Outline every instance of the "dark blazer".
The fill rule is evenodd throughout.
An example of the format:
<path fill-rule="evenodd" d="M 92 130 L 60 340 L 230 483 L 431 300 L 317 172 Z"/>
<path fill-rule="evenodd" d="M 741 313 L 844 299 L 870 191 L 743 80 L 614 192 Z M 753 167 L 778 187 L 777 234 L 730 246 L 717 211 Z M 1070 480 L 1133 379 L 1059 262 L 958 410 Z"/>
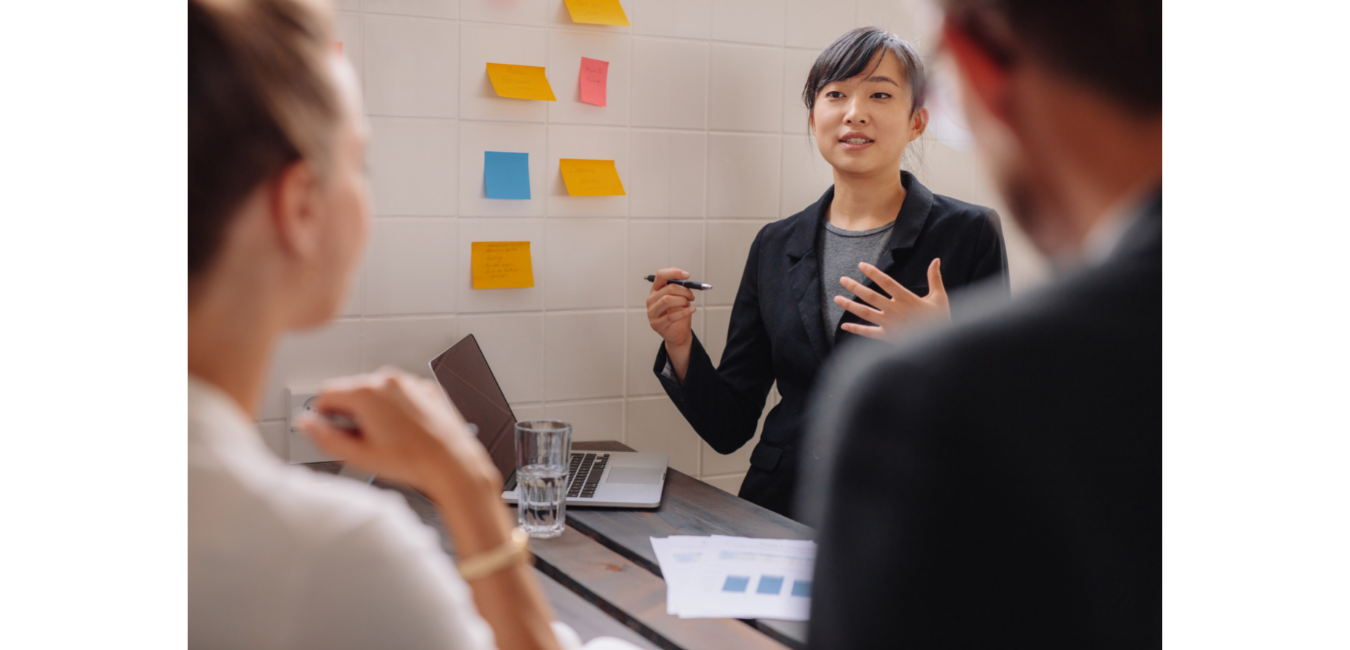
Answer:
<path fill-rule="evenodd" d="M 808 523 L 819 526 L 809 648 L 1142 648 L 1162 646 L 1162 236 L 1161 193 L 1131 225 L 1105 262 L 1078 270 L 1048 286 L 954 324 L 869 355 L 850 350 L 823 379 L 808 442 L 820 460 L 807 467 L 800 506 Z"/>
<path fill-rule="evenodd" d="M 797 457 L 807 398 L 822 365 L 832 353 L 822 322 L 822 281 L 815 242 L 834 194 L 832 186 L 817 203 L 789 218 L 766 225 L 753 241 L 731 314 L 727 341 L 719 366 L 715 368 L 698 338 L 694 337 L 690 363 L 683 385 L 661 375 L 668 361 L 663 344 L 659 348 L 654 368 L 666 391 L 696 432 L 721 454 L 731 454 L 754 436 L 767 395 L 776 380 L 781 402 L 769 413 L 739 496 L 789 517 L 797 475 Z M 979 280 L 991 278 L 1007 293 L 1006 256 L 998 215 L 988 209 L 932 193 L 907 172 L 900 172 L 906 193 L 889 245 L 876 266 L 921 297 L 928 292 L 926 271 L 933 258 L 940 258 L 944 285 L 950 293 Z M 837 329 L 834 348 L 844 348 L 857 336 Z M 846 311 L 842 322 L 864 322 Z M 867 287 L 880 291 L 869 279 Z"/>

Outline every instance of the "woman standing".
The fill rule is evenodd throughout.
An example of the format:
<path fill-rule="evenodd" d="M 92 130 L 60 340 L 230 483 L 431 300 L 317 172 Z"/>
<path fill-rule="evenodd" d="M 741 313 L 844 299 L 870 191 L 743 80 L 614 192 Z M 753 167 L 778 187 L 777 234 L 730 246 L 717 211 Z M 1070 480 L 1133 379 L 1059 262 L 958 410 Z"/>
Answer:
<path fill-rule="evenodd" d="M 998 217 L 992 210 L 932 193 L 900 165 L 906 146 L 924 133 L 929 116 L 923 105 L 925 76 L 920 59 L 909 44 L 892 34 L 871 26 L 846 33 L 823 52 L 811 68 L 803 93 L 817 147 L 832 167 L 835 183 L 816 203 L 789 218 L 765 226 L 753 242 L 732 311 L 727 342 L 719 367 L 715 367 L 691 329 L 694 293 L 665 281 L 690 277 L 678 267 L 658 272 L 647 301 L 650 326 L 664 339 L 654 368 L 666 391 L 697 433 L 721 454 L 732 453 L 753 437 L 768 393 L 776 381 L 782 400 L 768 415 L 739 496 L 790 517 L 807 398 L 820 369 L 834 349 L 856 335 L 878 338 L 893 336 L 913 320 L 950 318 L 946 286 L 955 290 L 985 279 L 1007 291 L 1007 261 Z"/>

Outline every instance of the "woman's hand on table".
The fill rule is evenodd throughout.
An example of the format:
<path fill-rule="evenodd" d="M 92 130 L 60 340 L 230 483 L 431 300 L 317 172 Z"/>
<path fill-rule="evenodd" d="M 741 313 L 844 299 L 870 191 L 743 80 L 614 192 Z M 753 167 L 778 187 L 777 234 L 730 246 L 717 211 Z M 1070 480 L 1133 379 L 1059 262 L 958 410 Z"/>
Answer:
<path fill-rule="evenodd" d="M 840 281 L 844 288 L 850 291 L 867 304 L 862 304 L 841 296 L 834 296 L 834 302 L 843 309 L 874 325 L 846 323 L 841 326 L 847 332 L 873 338 L 888 338 L 920 322 L 936 320 L 950 320 L 949 301 L 942 281 L 939 259 L 934 259 L 928 268 L 929 292 L 925 297 L 919 297 L 873 265 L 866 263 L 859 263 L 860 270 L 891 298 L 881 294 L 850 278 L 844 277 Z"/>
<path fill-rule="evenodd" d="M 692 343 L 692 316 L 697 310 L 692 304 L 695 299 L 694 292 L 685 287 L 666 283 L 672 279 L 689 279 L 690 274 L 678 268 L 672 267 L 658 271 L 646 301 L 648 319 L 652 330 L 663 338 L 666 350 L 678 380 L 682 382 L 687 369 Z"/>

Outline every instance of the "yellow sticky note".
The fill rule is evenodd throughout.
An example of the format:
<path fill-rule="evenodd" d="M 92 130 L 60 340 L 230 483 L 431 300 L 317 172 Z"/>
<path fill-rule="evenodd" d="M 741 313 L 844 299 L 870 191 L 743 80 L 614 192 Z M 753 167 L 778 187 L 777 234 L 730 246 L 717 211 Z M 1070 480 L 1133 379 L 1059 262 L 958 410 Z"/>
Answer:
<path fill-rule="evenodd" d="M 512 98 L 546 101 L 557 101 L 545 74 L 545 67 L 490 63 L 486 65 L 488 75 L 498 96 Z"/>
<path fill-rule="evenodd" d="M 629 22 L 619 0 L 565 0 L 572 22 L 621 26 L 630 26 Z"/>
<path fill-rule="evenodd" d="M 528 241 L 514 242 L 471 242 L 471 248 L 473 289 L 529 288 L 534 286 L 530 245 Z"/>
<path fill-rule="evenodd" d="M 617 196 L 626 195 L 613 160 L 560 159 L 560 168 L 569 196 Z"/>

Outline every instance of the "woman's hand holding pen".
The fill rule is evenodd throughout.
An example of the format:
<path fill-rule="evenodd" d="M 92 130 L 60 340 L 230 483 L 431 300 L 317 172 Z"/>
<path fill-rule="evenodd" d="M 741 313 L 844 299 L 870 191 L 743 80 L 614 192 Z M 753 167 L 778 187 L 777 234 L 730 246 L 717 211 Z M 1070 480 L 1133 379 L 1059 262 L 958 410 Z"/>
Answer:
<path fill-rule="evenodd" d="M 682 383 L 688 366 L 692 344 L 692 316 L 697 309 L 691 304 L 695 299 L 694 293 L 686 287 L 666 283 L 672 279 L 688 279 L 690 274 L 678 268 L 667 268 L 657 272 L 646 302 L 649 323 L 652 329 L 664 339 L 666 350 L 677 378 Z"/>
<path fill-rule="evenodd" d="M 458 550 L 470 554 L 491 549 L 507 540 L 511 526 L 508 513 L 500 501 L 503 479 L 485 449 L 468 430 L 462 418 L 435 382 L 391 368 L 381 368 L 378 372 L 327 380 L 322 386 L 314 409 L 321 412 L 341 413 L 350 417 L 360 427 L 358 436 L 333 427 L 328 420 L 308 414 L 299 422 L 302 429 L 320 449 L 361 469 L 378 473 L 385 478 L 416 487 L 436 503 L 449 524 Z"/>
<path fill-rule="evenodd" d="M 921 298 L 907 289 L 873 265 L 866 263 L 859 263 L 860 270 L 880 288 L 889 294 L 890 298 L 868 288 L 851 278 L 843 277 L 840 281 L 843 287 L 868 304 L 864 305 L 841 296 L 834 296 L 836 305 L 875 325 L 870 326 L 847 322 L 841 326 L 845 331 L 873 338 L 887 338 L 918 322 L 937 319 L 950 320 L 950 311 L 948 299 L 941 277 L 939 259 L 934 259 L 928 269 L 929 293 Z"/>
<path fill-rule="evenodd" d="M 344 459 L 358 467 L 419 488 L 430 494 L 446 480 L 459 481 L 454 491 L 467 491 L 470 487 L 497 497 L 503 479 L 484 449 L 469 432 L 457 409 L 447 401 L 437 383 L 386 366 L 374 373 L 331 379 L 323 384 L 315 406 L 318 411 L 347 414 L 359 425 L 360 435 L 353 435 L 338 429 L 325 419 L 311 416 L 303 418 L 299 424 L 315 444 L 329 454 Z"/>
<path fill-rule="evenodd" d="M 389 367 L 374 373 L 324 381 L 315 409 L 320 412 L 347 414 L 359 427 L 359 436 L 335 428 L 323 418 L 310 415 L 301 420 L 301 427 L 321 449 L 364 469 L 379 472 L 385 478 L 412 485 L 434 501 L 461 561 L 504 548 L 511 538 L 514 517 L 501 501 L 502 477 L 482 444 L 469 432 L 461 416 L 436 383 Z M 493 630 L 499 648 L 534 648 L 557 650 L 560 646 L 549 623 L 553 618 L 551 609 L 528 564 L 516 563 L 470 580 L 475 606 Z"/>

